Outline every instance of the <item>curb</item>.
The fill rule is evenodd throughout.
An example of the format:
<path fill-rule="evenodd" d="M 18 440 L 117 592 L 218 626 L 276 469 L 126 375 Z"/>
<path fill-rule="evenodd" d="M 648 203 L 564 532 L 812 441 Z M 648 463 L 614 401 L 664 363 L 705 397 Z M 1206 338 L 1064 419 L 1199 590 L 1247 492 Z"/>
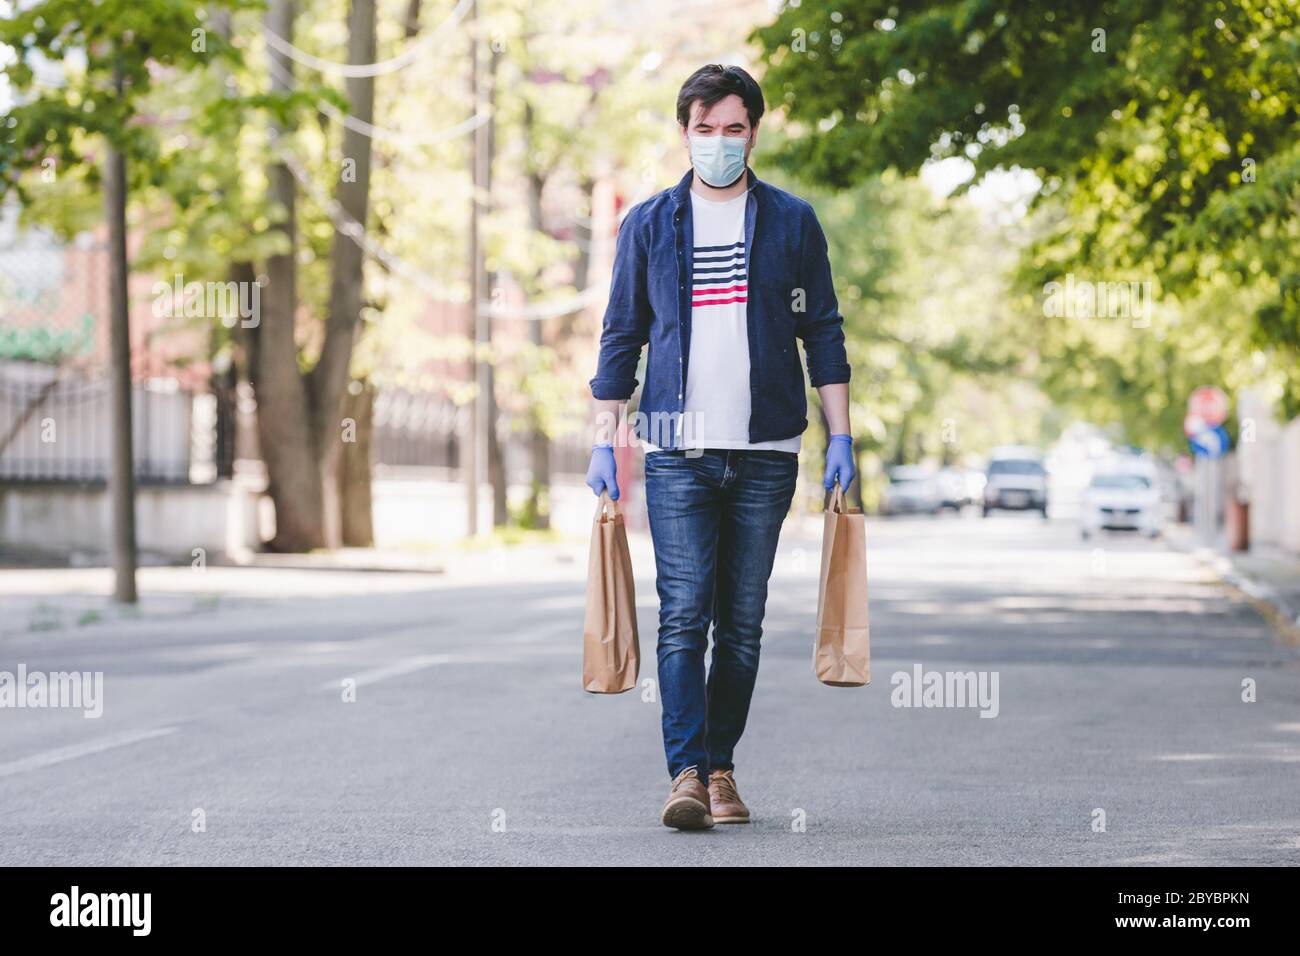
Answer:
<path fill-rule="evenodd" d="M 1285 623 L 1294 628 L 1300 628 L 1300 610 L 1290 604 L 1285 597 L 1273 586 L 1251 577 L 1241 572 L 1227 556 L 1215 555 L 1211 563 L 1215 570 L 1227 581 L 1254 599 L 1265 602 L 1273 606 Z"/>
<path fill-rule="evenodd" d="M 1300 609 L 1292 605 L 1283 594 L 1271 585 L 1242 571 L 1229 556 L 1212 548 L 1184 539 L 1183 534 L 1171 535 L 1165 533 L 1165 541 L 1176 550 L 1188 554 L 1210 569 L 1225 583 L 1242 594 L 1281 635 L 1286 642 L 1300 644 Z"/>
<path fill-rule="evenodd" d="M 210 561 L 209 566 L 270 570 L 317 571 L 336 571 L 366 573 L 402 573 L 442 575 L 447 570 L 442 564 L 429 564 L 375 561 L 362 561 L 328 558 L 312 559 L 302 555 L 277 555 L 271 556 L 266 553 L 260 553 L 246 560 L 232 560 Z"/>

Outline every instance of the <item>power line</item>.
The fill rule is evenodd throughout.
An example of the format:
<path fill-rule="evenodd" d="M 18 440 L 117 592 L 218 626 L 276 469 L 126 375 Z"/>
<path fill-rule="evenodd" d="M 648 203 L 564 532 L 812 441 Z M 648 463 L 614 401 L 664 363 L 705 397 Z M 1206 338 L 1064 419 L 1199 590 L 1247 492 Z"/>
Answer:
<path fill-rule="evenodd" d="M 377 126 L 343 111 L 327 101 L 322 101 L 317 104 L 321 111 L 347 128 L 375 140 L 390 141 L 409 146 L 427 146 L 441 143 L 473 131 L 490 119 L 490 113 L 480 112 L 451 126 L 426 134 L 407 134 L 399 131 Z M 267 60 L 273 73 L 291 89 L 298 87 L 292 75 L 273 58 Z"/>
<path fill-rule="evenodd" d="M 477 0 L 461 0 L 444 21 L 424 36 L 408 45 L 399 55 L 390 59 L 368 64 L 349 64 L 321 59 L 301 49 L 264 26 L 262 32 L 266 42 L 278 52 L 303 65 L 319 71 L 349 78 L 363 78 L 385 75 L 399 71 L 417 60 L 424 49 L 438 39 L 441 31 L 459 22 Z"/>
<path fill-rule="evenodd" d="M 362 224 L 348 214 L 335 199 L 319 188 L 303 164 L 273 136 L 272 143 L 277 159 L 284 164 L 340 232 L 352 240 L 368 255 L 380 262 L 393 273 L 409 281 L 433 297 L 444 300 L 453 299 L 452 294 L 437 278 L 416 267 L 371 239 Z M 600 299 L 607 291 L 606 283 L 598 283 L 563 299 L 531 304 L 521 309 L 483 303 L 479 304 L 478 315 L 495 319 L 539 321 L 572 313 Z"/>
<path fill-rule="evenodd" d="M 389 141 L 410 146 L 427 146 L 441 143 L 473 131 L 490 120 L 490 113 L 480 112 L 453 125 L 428 134 L 406 134 L 399 131 L 376 126 L 342 111 L 328 103 L 323 103 L 322 108 L 325 113 L 349 129 L 362 135 L 377 140 Z"/>
<path fill-rule="evenodd" d="M 272 146 L 278 158 L 324 212 L 338 230 L 357 244 L 363 252 L 381 263 L 392 273 L 407 280 L 435 298 L 446 300 L 453 297 L 438 279 L 401 258 L 370 238 L 364 225 L 350 216 L 335 199 L 319 188 L 304 165 L 279 142 L 278 134 L 272 131 Z M 394 72 L 413 62 L 421 47 L 429 42 L 444 28 L 460 20 L 476 0 L 462 0 L 445 21 L 398 56 L 389 60 L 367 65 L 337 64 L 314 57 L 268 30 L 264 30 L 268 43 L 284 55 L 313 68 L 346 76 L 369 77 Z M 527 305 L 520 309 L 478 302 L 477 315 L 496 319 L 539 321 L 572 313 L 589 305 L 607 293 L 607 283 L 597 283 L 562 299 Z M 328 103 L 321 103 L 321 110 L 353 131 L 372 138 L 423 145 L 442 142 L 479 128 L 490 118 L 490 113 L 481 111 L 454 126 L 422 136 L 414 136 L 379 127 L 344 112 Z M 279 79 L 292 87 L 297 86 L 291 74 L 271 57 L 269 66 Z"/>

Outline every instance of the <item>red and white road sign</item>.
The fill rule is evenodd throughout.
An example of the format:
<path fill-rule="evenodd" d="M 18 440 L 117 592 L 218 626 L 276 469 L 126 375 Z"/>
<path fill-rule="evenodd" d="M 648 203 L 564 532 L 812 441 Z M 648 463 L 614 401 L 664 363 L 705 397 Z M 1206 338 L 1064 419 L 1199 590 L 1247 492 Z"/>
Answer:
<path fill-rule="evenodd" d="M 1191 394 L 1188 404 L 1189 417 L 1194 416 L 1210 427 L 1221 425 L 1227 418 L 1229 410 L 1228 396 L 1219 388 L 1211 386 L 1199 387 Z M 1185 420 L 1185 431 L 1188 426 Z"/>
<path fill-rule="evenodd" d="M 1189 439 L 1211 427 L 1204 419 L 1195 414 L 1189 413 L 1184 417 L 1183 424 L 1185 436 Z"/>

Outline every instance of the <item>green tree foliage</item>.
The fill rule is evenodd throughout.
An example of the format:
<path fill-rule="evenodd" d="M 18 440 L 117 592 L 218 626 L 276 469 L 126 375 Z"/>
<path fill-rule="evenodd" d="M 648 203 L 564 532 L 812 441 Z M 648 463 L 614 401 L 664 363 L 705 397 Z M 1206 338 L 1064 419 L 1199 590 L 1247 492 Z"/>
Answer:
<path fill-rule="evenodd" d="M 1160 383 L 1196 381 L 1197 373 L 1229 379 L 1261 374 L 1256 350 L 1273 376 L 1286 380 L 1293 402 L 1300 393 L 1300 281 L 1296 196 L 1300 189 L 1299 32 L 1296 0 L 1179 3 L 938 0 L 918 3 L 862 2 L 792 7 L 754 35 L 765 51 L 769 94 L 784 105 L 795 129 L 781 162 L 830 187 L 846 187 L 891 168 L 910 174 L 930 160 L 960 157 L 973 164 L 973 183 L 992 170 L 1019 167 L 1039 176 L 1040 233 L 1025 255 L 1021 289 L 1032 292 L 1072 271 L 1101 281 L 1151 280 L 1165 315 L 1163 329 L 1130 329 L 1122 341 L 1106 342 L 1115 329 L 1044 317 L 1036 304 L 1023 313 L 1043 327 L 1037 334 L 1048 384 L 1075 398 L 1094 387 L 1101 406 L 1147 435 L 1168 438 L 1186 395 L 1161 393 Z M 1201 360 L 1214 331 L 1242 333 L 1208 362 Z"/>
<path fill-rule="evenodd" d="M 128 125 L 137 112 L 139 98 L 154 84 L 150 62 L 168 67 L 206 65 L 208 55 L 195 52 L 191 29 L 202 30 L 201 3 L 171 3 L 166 11 L 148 10 L 127 0 L 90 4 L 69 0 L 45 0 L 41 3 L 21 5 L 0 23 L 0 41 L 17 51 L 18 57 L 5 68 L 10 84 L 26 96 L 7 114 L 3 172 L 10 178 L 34 160 L 51 155 L 70 168 L 84 160 L 77 137 L 82 132 L 104 134 L 123 146 L 133 143 L 137 155 L 145 153 L 151 144 L 141 127 Z M 70 54 L 84 61 L 79 77 L 56 81 L 38 79 L 36 71 L 41 62 L 59 62 Z M 212 55 L 233 57 L 233 48 L 216 41 Z M 112 82 L 115 69 L 121 72 L 125 89 L 120 95 Z"/>
<path fill-rule="evenodd" d="M 31 170 L 83 171 L 92 184 L 98 181 L 92 136 L 103 136 L 134 162 L 130 164 L 136 186 L 156 182 L 161 174 L 163 152 L 157 127 L 142 106 L 161 78 L 169 78 L 176 72 L 206 68 L 216 60 L 238 65 L 240 53 L 224 38 L 210 30 L 209 11 L 215 7 L 237 8 L 250 5 L 248 0 L 228 0 L 224 3 L 172 0 L 164 4 L 143 4 L 127 0 L 87 3 L 76 0 L 47 0 L 23 5 L 0 23 L 0 42 L 16 50 L 16 59 L 5 71 L 17 101 L 8 111 L 0 144 L 0 186 L 27 196 L 23 174 Z M 62 63 L 61 79 L 48 80 L 49 65 L 39 77 L 40 64 Z M 121 93 L 114 87 L 115 70 L 121 74 Z"/>
<path fill-rule="evenodd" d="M 259 161 L 266 151 L 262 116 L 286 117 L 312 107 L 331 94 L 316 87 L 288 96 L 269 96 L 246 66 L 242 49 L 230 41 L 230 22 L 256 24 L 257 0 L 226 0 L 216 3 L 175 0 L 147 4 L 125 0 L 85 3 L 74 0 L 46 0 L 26 5 L 11 18 L 0 22 L 0 42 L 15 49 L 18 58 L 5 69 L 16 99 L 5 118 L 0 144 L 0 190 L 12 190 L 22 203 L 25 217 L 68 237 L 97 226 L 104 216 L 99 191 L 101 143 L 111 142 L 126 154 L 134 219 L 144 226 L 133 266 L 169 282 L 178 273 L 188 281 L 226 280 L 231 262 L 256 261 L 283 248 L 283 237 L 270 228 L 282 214 L 267 202 Z M 117 95 L 112 80 L 115 65 L 123 72 L 123 94 Z M 56 62 L 61 79 L 52 80 Z"/>
<path fill-rule="evenodd" d="M 1053 437 L 1046 401 L 1029 379 L 1034 369 L 1020 314 L 1011 307 L 1010 274 L 1025 238 L 994 203 L 980 208 L 966 198 L 944 200 L 918 180 L 889 171 L 844 190 L 810 187 L 775 170 L 766 173 L 760 162 L 759 173 L 811 200 L 826 231 L 853 374 L 850 386 L 851 412 L 857 448 L 863 460 L 863 502 L 872 506 L 888 465 L 921 462 L 940 464 L 976 463 L 993 446 L 1010 442 L 1041 443 Z M 781 152 L 780 139 L 768 131 L 765 141 Z"/>

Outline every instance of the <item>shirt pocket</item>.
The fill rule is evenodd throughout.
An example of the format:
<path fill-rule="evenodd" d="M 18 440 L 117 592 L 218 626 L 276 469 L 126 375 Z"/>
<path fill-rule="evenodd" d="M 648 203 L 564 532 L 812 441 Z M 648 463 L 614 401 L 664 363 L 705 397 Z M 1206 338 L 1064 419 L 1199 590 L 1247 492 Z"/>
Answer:
<path fill-rule="evenodd" d="M 761 345 L 775 351 L 778 355 L 787 354 L 794 348 L 798 314 L 796 310 L 807 299 L 793 283 L 786 281 L 765 279 L 750 282 L 749 291 L 751 314 L 755 322 Z"/>
<path fill-rule="evenodd" d="M 774 282 L 759 282 L 750 285 L 751 322 L 753 326 L 759 354 L 750 356 L 751 364 L 757 369 L 760 386 L 761 407 L 769 419 L 781 422 L 792 421 L 806 414 L 804 379 L 796 335 L 797 317 L 795 309 L 801 297 L 796 287 Z"/>

